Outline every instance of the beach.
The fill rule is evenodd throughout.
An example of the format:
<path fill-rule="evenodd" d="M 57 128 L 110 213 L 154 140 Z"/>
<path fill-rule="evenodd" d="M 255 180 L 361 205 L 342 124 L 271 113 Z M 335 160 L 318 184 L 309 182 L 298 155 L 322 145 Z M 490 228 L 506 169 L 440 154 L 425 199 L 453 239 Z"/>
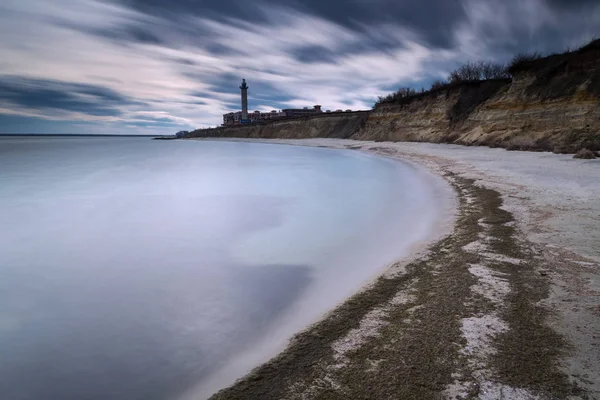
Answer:
<path fill-rule="evenodd" d="M 437 398 L 533 399 L 538 398 L 600 398 L 600 263 L 600 183 L 597 179 L 600 161 L 575 160 L 570 156 L 440 144 L 372 142 L 329 139 L 301 140 L 257 140 L 270 143 L 350 149 L 411 162 L 446 180 L 456 193 L 457 202 L 453 230 L 434 243 L 391 266 L 381 276 L 331 312 L 323 319 L 295 336 L 286 350 L 233 385 L 215 395 L 214 399 Z"/>

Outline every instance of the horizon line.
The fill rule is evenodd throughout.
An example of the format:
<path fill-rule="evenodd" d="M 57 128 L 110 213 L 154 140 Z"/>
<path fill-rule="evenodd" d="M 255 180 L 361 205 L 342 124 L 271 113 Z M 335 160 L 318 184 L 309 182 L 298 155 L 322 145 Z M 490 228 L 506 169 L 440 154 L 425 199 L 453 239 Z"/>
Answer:
<path fill-rule="evenodd" d="M 121 137 L 153 137 L 164 136 L 166 135 L 154 134 L 89 134 L 67 133 L 0 133 L 0 136 L 84 136 L 107 137 L 112 137 L 116 136 Z"/>

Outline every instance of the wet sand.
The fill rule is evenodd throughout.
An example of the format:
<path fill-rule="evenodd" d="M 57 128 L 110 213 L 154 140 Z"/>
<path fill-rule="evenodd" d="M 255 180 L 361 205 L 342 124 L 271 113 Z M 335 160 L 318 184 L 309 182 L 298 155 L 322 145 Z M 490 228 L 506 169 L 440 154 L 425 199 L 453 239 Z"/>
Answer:
<path fill-rule="evenodd" d="M 600 162 L 573 160 L 569 157 L 538 153 L 513 153 L 495 149 L 412 143 L 379 143 L 324 139 L 295 141 L 285 140 L 267 142 L 352 149 L 412 161 L 445 178 L 454 189 L 459 199 L 457 219 L 453 232 L 431 246 L 417 258 L 395 264 L 383 276 L 341 305 L 321 321 L 295 336 L 286 351 L 213 397 L 217 399 L 373 399 L 482 398 L 488 399 L 583 398 L 600 398 L 600 246 L 596 245 L 600 232 L 600 184 L 597 179 Z"/>

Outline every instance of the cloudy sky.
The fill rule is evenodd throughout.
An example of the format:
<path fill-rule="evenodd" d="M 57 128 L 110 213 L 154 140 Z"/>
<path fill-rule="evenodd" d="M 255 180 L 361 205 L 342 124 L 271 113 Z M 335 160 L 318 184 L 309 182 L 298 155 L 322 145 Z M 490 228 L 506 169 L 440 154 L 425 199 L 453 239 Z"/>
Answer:
<path fill-rule="evenodd" d="M 467 60 L 490 59 L 504 62 L 516 52 L 532 50 L 551 52 L 582 44 L 600 31 L 600 1 L 594 0 L 183 0 L 0 0 L 0 133 L 110 133 L 169 134 L 180 130 L 219 125 L 223 113 L 239 109 L 239 83 L 245 77 L 250 87 L 249 100 L 251 110 L 268 110 L 321 104 L 327 109 L 369 109 L 377 97 L 401 86 L 427 87 L 432 80 L 445 77 L 457 64 Z"/>

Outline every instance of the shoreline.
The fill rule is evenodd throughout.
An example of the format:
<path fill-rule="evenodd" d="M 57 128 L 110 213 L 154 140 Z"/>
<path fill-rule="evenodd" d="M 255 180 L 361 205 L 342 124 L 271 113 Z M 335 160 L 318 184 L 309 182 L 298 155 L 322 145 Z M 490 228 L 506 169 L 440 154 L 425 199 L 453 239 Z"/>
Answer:
<path fill-rule="evenodd" d="M 353 149 L 419 163 L 433 173 L 444 176 L 454 187 L 460 198 L 458 221 L 453 234 L 430 246 L 428 252 L 409 263 L 397 274 L 383 274 L 372 286 L 360 291 L 319 322 L 295 336 L 285 351 L 230 387 L 216 394 L 214 399 L 247 398 L 428 398 L 432 397 L 467 398 L 593 398 L 600 395 L 599 368 L 600 351 L 598 341 L 600 309 L 597 289 L 599 266 L 597 253 L 580 231 L 576 217 L 559 208 L 561 193 L 555 194 L 555 204 L 543 204 L 526 182 L 514 183 L 524 176 L 508 175 L 500 162 L 497 170 L 483 168 L 487 154 L 479 154 L 483 162 L 445 153 L 454 151 L 458 146 L 399 143 L 382 143 L 324 139 L 304 140 L 252 140 L 258 142 Z M 463 148 L 456 152 L 497 153 L 502 158 L 512 158 L 491 149 Z M 584 203 L 580 208 L 598 212 L 600 205 Z M 594 239 L 600 227 L 586 235 Z M 598 188 L 596 183 L 591 189 L 592 199 Z M 543 165 L 545 161 L 536 159 L 530 163 Z M 553 162 L 566 162 L 555 155 Z"/>
<path fill-rule="evenodd" d="M 396 184 L 396 191 L 404 192 L 405 183 L 411 188 L 412 196 L 420 199 L 418 210 L 429 214 L 415 219 L 406 214 L 405 207 L 414 208 L 411 200 L 404 202 L 402 193 L 395 193 L 393 202 L 379 211 L 386 219 L 386 223 L 378 224 L 378 228 L 361 231 L 359 241 L 374 240 L 385 244 L 373 252 L 374 256 L 365 257 L 350 248 L 343 251 L 335 257 L 337 263 L 357 267 L 356 263 L 362 264 L 361 270 L 369 271 L 353 284 L 353 288 L 333 302 L 323 299 L 321 295 L 310 293 L 296 303 L 265 337 L 235 356 L 232 361 L 192 388 L 187 390 L 178 399 L 183 400 L 205 398 L 232 384 L 238 379 L 285 350 L 291 338 L 322 320 L 353 295 L 370 287 L 381 275 L 390 273 L 393 265 L 397 270 L 399 262 L 406 263 L 416 258 L 430 246 L 452 231 L 455 218 L 457 199 L 453 190 L 445 180 L 431 173 L 421 166 L 412 162 L 381 157 L 373 154 L 350 154 L 350 156 L 372 159 L 392 165 L 397 179 L 390 180 L 385 186 Z M 299 324 L 296 318 L 316 308 L 321 310 L 313 317 Z M 339 270 L 336 277 L 330 276 L 329 281 L 345 286 L 344 277 L 339 275 Z M 329 158 L 329 153 L 338 154 L 340 149 L 322 149 Z M 400 228 L 403 224 L 409 224 L 414 228 L 409 231 Z M 398 208 L 398 201 L 402 201 L 403 207 Z M 274 351 L 274 343 L 279 344 Z M 405 174 L 411 177 L 407 180 Z M 381 234 L 381 239 L 375 239 Z"/>

